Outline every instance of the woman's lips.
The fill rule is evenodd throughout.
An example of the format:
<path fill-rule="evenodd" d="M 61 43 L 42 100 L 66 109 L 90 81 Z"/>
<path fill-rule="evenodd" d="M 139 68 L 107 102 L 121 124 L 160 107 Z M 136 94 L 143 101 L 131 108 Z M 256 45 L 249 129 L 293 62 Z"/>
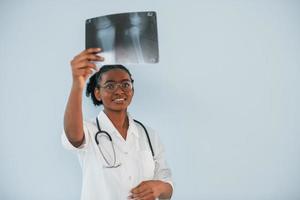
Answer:
<path fill-rule="evenodd" d="M 117 98 L 112 100 L 114 101 L 112 102 L 117 103 L 122 103 L 127 100 L 125 99 L 127 98 Z"/>

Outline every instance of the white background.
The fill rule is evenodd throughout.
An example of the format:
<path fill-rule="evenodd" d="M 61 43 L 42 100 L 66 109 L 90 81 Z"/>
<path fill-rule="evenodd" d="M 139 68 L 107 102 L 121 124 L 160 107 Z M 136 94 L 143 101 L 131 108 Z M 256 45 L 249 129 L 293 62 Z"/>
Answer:
<path fill-rule="evenodd" d="M 175 184 L 174 199 L 235 200 L 293 200 L 300 199 L 299 187 L 300 183 L 300 105 L 300 1 L 244 1 L 240 0 L 216 1 L 163 0 L 157 1 L 125 1 L 121 0 L 109 1 L 96 0 L 82 1 L 30 1 L 0 0 L 0 61 L 1 65 L 0 82 L 0 199 L 7 200 L 64 200 L 68 199 L 79 200 L 81 187 L 81 172 L 76 156 L 63 149 L 60 142 L 60 137 L 63 127 L 63 114 L 71 84 L 71 78 L 69 62 L 75 55 L 84 49 L 85 33 L 85 19 L 120 12 L 153 10 L 157 12 L 160 53 L 160 63 L 155 65 L 128 65 L 135 79 L 135 96 L 129 111 L 136 118 L 158 131 L 166 148 L 169 163 L 173 171 Z M 86 118 L 94 117 L 101 108 L 95 108 L 90 100 L 84 97 L 84 110 Z"/>

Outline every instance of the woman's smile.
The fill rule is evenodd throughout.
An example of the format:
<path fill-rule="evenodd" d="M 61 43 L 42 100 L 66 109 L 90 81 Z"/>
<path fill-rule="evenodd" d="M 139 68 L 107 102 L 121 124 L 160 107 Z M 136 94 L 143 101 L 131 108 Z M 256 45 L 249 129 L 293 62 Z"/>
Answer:
<path fill-rule="evenodd" d="M 126 100 L 126 98 L 117 98 L 112 100 L 114 101 L 112 102 L 119 104 L 121 104 L 125 102 Z"/>

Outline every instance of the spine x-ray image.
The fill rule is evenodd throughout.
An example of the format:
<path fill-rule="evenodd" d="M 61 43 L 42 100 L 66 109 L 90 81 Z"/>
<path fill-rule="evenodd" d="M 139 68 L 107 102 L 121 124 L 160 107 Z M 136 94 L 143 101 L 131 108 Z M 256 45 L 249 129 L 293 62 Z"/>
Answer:
<path fill-rule="evenodd" d="M 157 28 L 156 13 L 151 11 L 147 12 L 136 12 L 107 15 L 86 20 L 86 48 L 97 47 L 103 48 L 101 54 L 105 59 L 104 64 L 116 64 L 139 63 L 157 63 L 159 59 L 158 41 Z"/>

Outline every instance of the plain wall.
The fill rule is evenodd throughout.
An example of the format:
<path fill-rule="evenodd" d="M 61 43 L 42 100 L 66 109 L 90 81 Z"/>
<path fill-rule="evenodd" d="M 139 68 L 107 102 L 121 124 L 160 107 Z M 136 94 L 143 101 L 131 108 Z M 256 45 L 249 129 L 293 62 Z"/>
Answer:
<path fill-rule="evenodd" d="M 245 1 L 239 0 L 217 1 L 185 0 L 173 1 L 169 0 L 159 1 L 124 1 L 120 0 L 110 1 L 95 0 L 83 1 L 34 1 L 0 0 L 0 62 L 1 66 L 0 81 L 0 200 L 64 200 L 68 199 L 79 200 L 81 189 L 81 170 L 76 156 L 62 148 L 60 141 L 63 125 L 63 115 L 71 84 L 70 60 L 85 47 L 85 20 L 93 17 L 122 12 L 153 10 L 157 12 L 160 55 L 160 63 L 153 65 L 129 65 L 135 80 L 135 96 L 129 111 L 134 117 L 155 129 L 160 135 L 167 151 L 168 162 L 172 169 L 175 183 L 174 200 L 189 199 L 220 200 L 295 200 L 300 199 L 300 122 L 300 1 Z M 93 118 L 101 108 L 95 108 L 90 100 L 84 97 L 84 106 L 85 118 Z"/>

